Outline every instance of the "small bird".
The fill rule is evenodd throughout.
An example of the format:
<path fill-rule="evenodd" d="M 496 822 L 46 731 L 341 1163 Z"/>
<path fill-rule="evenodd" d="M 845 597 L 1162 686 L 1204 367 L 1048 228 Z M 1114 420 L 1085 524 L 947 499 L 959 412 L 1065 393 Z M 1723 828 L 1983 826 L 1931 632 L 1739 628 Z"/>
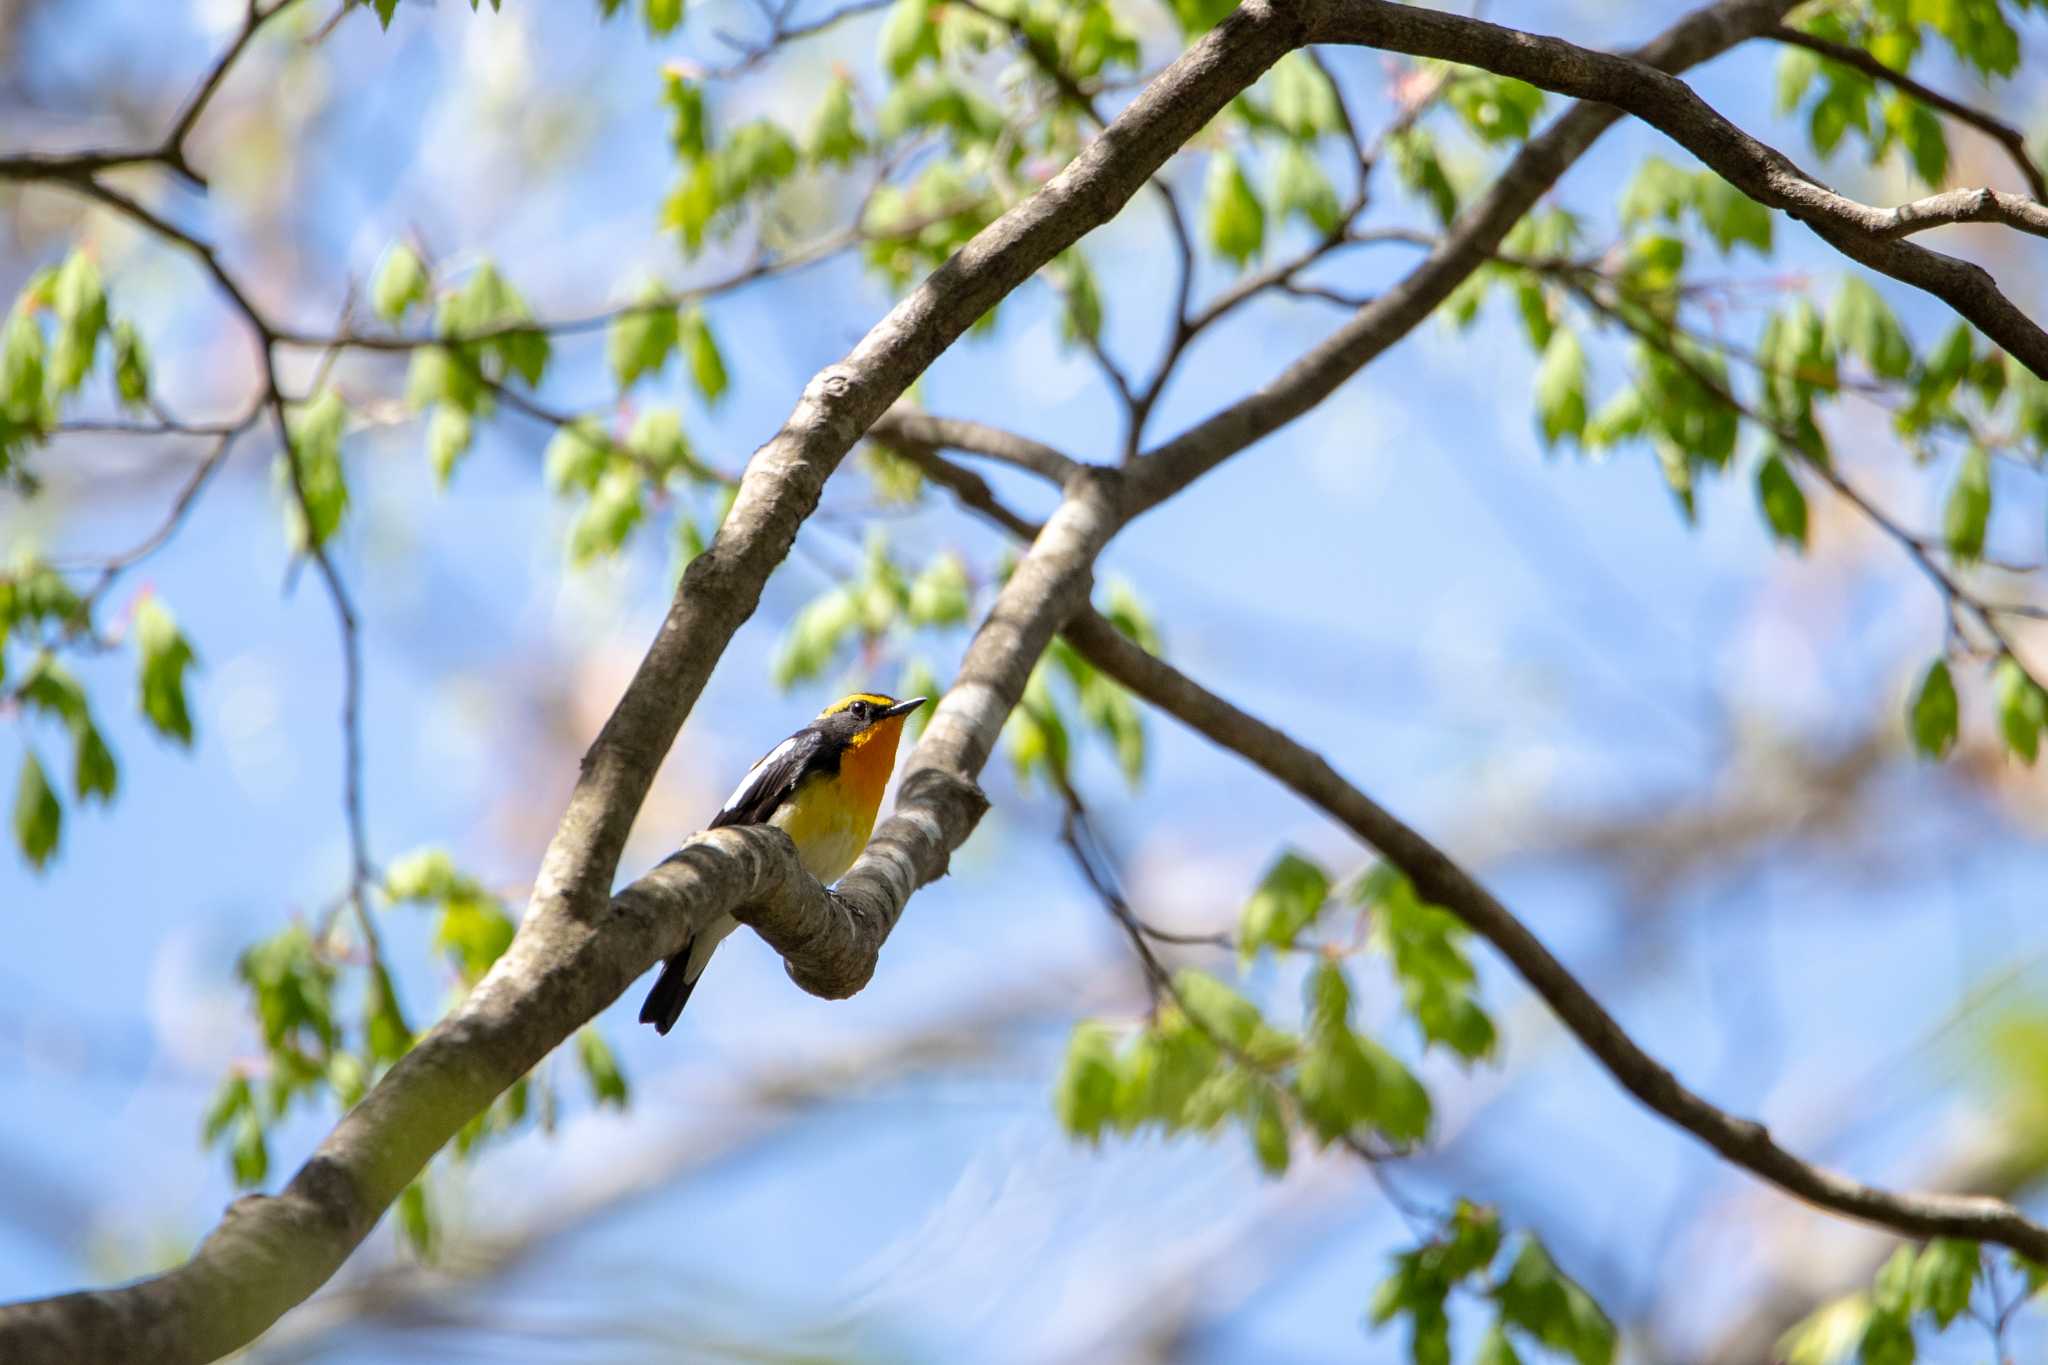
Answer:
<path fill-rule="evenodd" d="M 927 701 L 923 696 L 899 701 L 883 694 L 862 692 L 842 698 L 757 761 L 706 828 L 772 824 L 791 836 L 804 869 L 823 884 L 837 880 L 857 859 L 872 832 L 880 800 L 891 775 L 904 719 Z M 690 940 L 666 962 L 638 1017 L 664 1035 L 673 1027 L 716 946 L 737 927 L 737 920 L 727 915 Z"/>

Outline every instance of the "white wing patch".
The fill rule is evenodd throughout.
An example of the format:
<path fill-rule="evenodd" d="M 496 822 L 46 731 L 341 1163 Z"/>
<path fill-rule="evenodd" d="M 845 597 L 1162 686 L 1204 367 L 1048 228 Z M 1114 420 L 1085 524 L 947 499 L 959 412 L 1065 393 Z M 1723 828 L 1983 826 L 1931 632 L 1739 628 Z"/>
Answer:
<path fill-rule="evenodd" d="M 758 794 L 756 790 L 764 773 L 785 757 L 797 745 L 798 737 L 792 736 L 782 742 L 762 758 L 748 771 L 732 794 L 726 800 L 717 814 L 722 817 L 750 803 Z"/>

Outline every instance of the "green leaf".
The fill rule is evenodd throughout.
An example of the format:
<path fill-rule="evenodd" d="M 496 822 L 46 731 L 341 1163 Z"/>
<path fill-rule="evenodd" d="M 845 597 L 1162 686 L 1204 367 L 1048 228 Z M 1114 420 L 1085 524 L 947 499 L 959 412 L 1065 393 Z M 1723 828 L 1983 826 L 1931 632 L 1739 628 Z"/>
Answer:
<path fill-rule="evenodd" d="M 619 314 L 612 323 L 607 333 L 607 357 L 617 383 L 622 390 L 631 387 L 641 376 L 659 373 L 678 344 L 680 337 L 679 314 L 674 305 L 660 302 L 664 293 L 656 286 L 645 291 L 637 305 Z"/>
<path fill-rule="evenodd" d="M 1609 1365 L 1615 1354 L 1616 1338 L 1611 1322 L 1581 1287 L 1560 1272 L 1537 1240 L 1526 1236 L 1509 1270 L 1493 1291 L 1504 1323 L 1525 1331 L 1548 1348 L 1570 1356 L 1581 1365 Z"/>
<path fill-rule="evenodd" d="M 1476 1000 L 1476 972 L 1463 948 L 1466 926 L 1446 909 L 1422 901 L 1406 878 L 1382 865 L 1353 888 L 1353 899 L 1372 908 L 1374 942 L 1390 959 L 1406 1005 L 1427 1043 L 1447 1046 L 1468 1063 L 1490 1054 L 1496 1042 L 1495 1026 Z"/>
<path fill-rule="evenodd" d="M 108 325 L 107 302 L 98 266 L 84 251 L 74 251 L 59 269 L 51 286 L 52 308 L 58 320 L 57 341 L 52 353 L 49 377 L 53 392 L 60 395 L 75 391 L 93 366 L 100 340 Z"/>
<path fill-rule="evenodd" d="M 939 62 L 938 26 L 934 21 L 931 0 L 896 0 L 889 10 L 878 39 L 878 56 L 884 69 L 893 80 L 902 81 L 920 61 Z"/>
<path fill-rule="evenodd" d="M 1647 221 L 1677 222 L 1684 210 L 1695 201 L 1700 183 L 1697 176 L 1660 157 L 1652 155 L 1643 160 L 1623 193 L 1620 205 L 1620 215 L 1625 228 Z"/>
<path fill-rule="evenodd" d="M 682 22 L 685 11 L 684 0 L 645 0 L 644 13 L 646 27 L 651 34 L 658 36 L 669 34 Z"/>
<path fill-rule="evenodd" d="M 560 427 L 544 452 L 544 477 L 549 488 L 558 493 L 579 489 L 586 492 L 595 490 L 613 455 L 613 444 L 596 419 L 581 418 Z"/>
<path fill-rule="evenodd" d="M 1973 445 L 1963 460 L 1944 507 L 1944 535 L 1950 551 L 1960 563 L 1968 563 L 1981 557 L 1992 500 L 1989 452 L 1981 446 Z"/>
<path fill-rule="evenodd" d="M 208 1146 L 217 1140 L 239 1114 L 253 1106 L 253 1097 L 247 1077 L 238 1071 L 229 1075 L 209 1106 L 203 1119 L 202 1140 Z"/>
<path fill-rule="evenodd" d="M 0 430 L 10 426 L 38 430 L 46 427 L 51 419 L 44 392 L 46 346 L 43 333 L 27 310 L 18 305 L 9 315 L 4 332 L 0 334 Z"/>
<path fill-rule="evenodd" d="M 328 389 L 293 413 L 288 425 L 292 454 L 280 457 L 280 477 L 285 489 L 288 528 L 296 547 L 323 544 L 338 528 L 350 500 L 340 459 L 340 446 L 348 415 L 337 392 Z M 288 460 L 295 460 L 304 495 L 303 507 L 292 481 Z"/>
<path fill-rule="evenodd" d="M 150 364 L 146 348 L 134 325 L 124 318 L 113 326 L 114 363 L 116 392 L 123 406 L 132 409 L 140 408 L 147 403 L 150 391 Z"/>
<path fill-rule="evenodd" d="M 1494 144 L 1527 139 L 1546 97 L 1541 89 L 1513 78 L 1474 72 L 1454 75 L 1446 93 L 1447 100 L 1476 138 L 1485 143 Z"/>
<path fill-rule="evenodd" d="M 1291 138 L 1304 143 L 1342 130 L 1343 119 L 1336 93 L 1330 82 L 1305 53 L 1297 51 L 1283 56 L 1273 67 L 1266 78 L 1271 81 L 1271 111 L 1274 122 Z"/>
<path fill-rule="evenodd" d="M 1342 213 L 1334 188 L 1311 153 L 1302 145 L 1290 144 L 1280 150 L 1275 162 L 1273 185 L 1274 209 L 1279 218 L 1299 217 L 1322 235 L 1334 235 L 1342 225 Z"/>
<path fill-rule="evenodd" d="M 74 791 L 80 803 L 96 798 L 103 804 L 110 802 L 115 793 L 118 780 L 117 765 L 100 732 L 90 719 L 83 717 L 73 725 L 74 753 Z"/>
<path fill-rule="evenodd" d="M 1580 441 L 1587 421 L 1586 381 L 1587 371 L 1585 354 L 1576 334 L 1568 327 L 1559 327 L 1552 334 L 1538 368 L 1534 384 L 1540 431 L 1546 446 L 1553 446 L 1562 438 Z"/>
<path fill-rule="evenodd" d="M 1759 466 L 1756 478 L 1756 491 L 1767 525 L 1779 541 L 1798 550 L 1805 549 L 1808 529 L 1808 507 L 1803 491 L 1782 459 L 1774 453 Z"/>
<path fill-rule="evenodd" d="M 1517 1354 L 1507 1333 L 1501 1324 L 1497 1323 L 1490 1327 L 1480 1346 L 1478 1353 L 1474 1358 L 1473 1365 L 1522 1365 L 1521 1357 Z"/>
<path fill-rule="evenodd" d="M 1448 225 L 1456 215 L 1458 208 L 1458 195 L 1442 164 L 1434 138 L 1424 129 L 1410 126 L 1388 139 L 1388 148 L 1393 153 L 1396 172 L 1402 184 L 1425 199 L 1441 224 Z"/>
<path fill-rule="evenodd" d="M 1723 255 L 1730 254 L 1737 245 L 1749 245 L 1759 256 L 1768 257 L 1773 249 L 1773 218 L 1770 210 L 1712 172 L 1702 172 L 1696 190 L 1696 205 L 1700 222 Z"/>
<path fill-rule="evenodd" d="M 1933 1314 L 1938 1328 L 1944 1329 L 1968 1307 L 1981 1263 L 1981 1249 L 1976 1242 L 1940 1237 L 1929 1242 L 1921 1252 L 1914 1267 L 1911 1294 L 1913 1308 Z"/>
<path fill-rule="evenodd" d="M 935 558 L 911 584 L 906 612 L 911 621 L 919 625 L 936 626 L 960 624 L 967 620 L 970 600 L 970 586 L 965 564 L 956 553 L 946 552 Z"/>
<path fill-rule="evenodd" d="M 707 148 L 708 127 L 702 86 L 672 65 L 663 70 L 663 100 L 670 110 L 670 144 L 677 158 L 693 162 L 703 157 Z"/>
<path fill-rule="evenodd" d="M 1778 59 L 1777 82 L 1777 111 L 1781 114 L 1788 114 L 1797 107 L 1820 70 L 1820 56 L 1808 49 L 1787 45 L 1781 51 Z"/>
<path fill-rule="evenodd" d="M 1278 1103 L 1269 1087 L 1253 1086 L 1247 1096 L 1244 1120 L 1257 1159 L 1263 1171 L 1272 1178 L 1284 1175 L 1290 1163 L 1290 1146 L 1288 1130 Z"/>
<path fill-rule="evenodd" d="M 1350 989 L 1341 969 L 1334 962 L 1324 961 L 1309 980 L 1310 1024 L 1302 1060 L 1294 1080 L 1303 1116 L 1326 1142 L 1345 1137 L 1362 1124 L 1370 1124 L 1395 1142 L 1416 1142 L 1426 1133 L 1431 1107 L 1427 1092 L 1390 1052 L 1351 1031 L 1348 1024 Z"/>
<path fill-rule="evenodd" d="M 394 243 L 385 253 L 372 284 L 372 304 L 377 314 L 390 322 L 398 322 L 411 307 L 425 302 L 429 298 L 430 282 L 425 265 L 416 252 L 406 243 Z"/>
<path fill-rule="evenodd" d="M 1913 368 L 1914 354 L 1909 340 L 1880 294 L 1866 281 L 1854 275 L 1845 277 L 1831 305 L 1827 321 L 1828 332 L 1840 350 L 1858 356 L 1874 374 L 1883 379 L 1901 379 Z"/>
<path fill-rule="evenodd" d="M 1056 258 L 1050 270 L 1062 299 L 1061 340 L 1067 345 L 1099 339 L 1103 318 L 1103 304 L 1094 273 L 1085 255 L 1077 249 L 1070 249 Z"/>
<path fill-rule="evenodd" d="M 246 1188 L 261 1184 L 267 1175 L 269 1160 L 266 1138 L 260 1114 L 252 1105 L 239 1113 L 235 1122 L 230 1152 L 232 1174 L 237 1186 Z"/>
<path fill-rule="evenodd" d="M 1265 225 L 1264 210 L 1235 157 L 1228 153 L 1220 152 L 1212 155 L 1207 179 L 1205 213 L 1209 242 L 1218 254 L 1240 267 L 1259 255 L 1262 249 Z"/>
<path fill-rule="evenodd" d="M 1910 1323 L 1904 1315 L 1879 1311 L 1870 1315 L 1858 1347 L 1858 1359 L 1862 1365 L 1912 1365 L 1918 1354 Z"/>
<path fill-rule="evenodd" d="M 2048 696 L 2011 654 L 2005 654 L 1998 660 L 1992 675 L 2001 731 L 2011 751 L 2030 766 L 2038 755 L 2041 728 L 2048 723 Z"/>
<path fill-rule="evenodd" d="M 1787 1365 L 1837 1365 L 1848 1360 L 1862 1339 L 1871 1318 L 1871 1306 L 1866 1295 L 1852 1294 L 1825 1304 L 1785 1333 L 1777 1344 L 1778 1354 Z"/>
<path fill-rule="evenodd" d="M 1331 884 L 1327 873 L 1316 863 L 1289 849 L 1270 865 L 1242 913 L 1239 931 L 1239 957 L 1248 963 L 1262 947 L 1289 948 L 1314 921 L 1329 898 Z"/>
<path fill-rule="evenodd" d="M 594 1025 L 586 1025 L 577 1033 L 577 1050 L 579 1061 L 589 1082 L 594 1100 L 601 1107 L 607 1105 L 623 1109 L 628 1104 L 628 1086 L 608 1042 Z"/>
<path fill-rule="evenodd" d="M 135 611 L 134 629 L 139 658 L 140 705 L 145 717 L 159 734 L 189 747 L 194 735 L 185 693 L 185 674 L 196 658 L 169 610 L 153 595 L 142 598 Z"/>
<path fill-rule="evenodd" d="M 24 755 L 18 778 L 13 814 L 13 826 L 17 843 L 27 861 L 37 870 L 44 868 L 59 846 L 63 811 L 34 750 L 27 750 Z"/>
<path fill-rule="evenodd" d="M 1113 1036 L 1104 1025 L 1084 1020 L 1073 1033 L 1055 1091 L 1055 1110 L 1064 1128 L 1071 1136 L 1097 1141 L 1111 1117 L 1119 1085 Z"/>
<path fill-rule="evenodd" d="M 701 478 L 705 472 L 696 460 L 678 412 L 673 407 L 657 406 L 644 410 L 626 436 L 625 447 L 658 482 L 678 473 Z"/>
<path fill-rule="evenodd" d="M 851 82 L 841 75 L 830 83 L 809 128 L 804 145 L 805 156 L 814 165 L 849 165 L 865 150 L 867 145 L 857 125 Z"/>
<path fill-rule="evenodd" d="M 449 404 L 436 405 L 428 426 L 427 443 L 430 464 L 441 487 L 446 488 L 456 465 L 472 446 L 474 434 L 473 420 L 468 412 Z"/>
<path fill-rule="evenodd" d="M 689 365 L 692 380 L 699 394 L 707 404 L 714 405 L 723 397 L 728 387 L 728 377 L 719 346 L 707 320 L 700 309 L 693 308 L 681 318 L 681 345 Z"/>
<path fill-rule="evenodd" d="M 601 556 L 615 555 L 644 516 L 641 479 L 631 468 L 614 466 L 602 475 L 583 510 L 571 527 L 569 549 L 572 564 L 580 567 Z"/>
<path fill-rule="evenodd" d="M 1959 703 L 1947 661 L 1937 658 L 1929 668 L 1911 703 L 1909 726 L 1916 749 L 1925 757 L 1939 759 L 1945 756 L 1957 741 L 1959 730 Z"/>
<path fill-rule="evenodd" d="M 1939 189 L 1946 177 L 1950 161 L 1950 151 L 1943 122 L 1930 108 L 1902 93 L 1895 93 L 1887 98 L 1884 105 L 1884 119 L 1887 130 L 1903 149 L 1915 174 L 1930 190 Z"/>
<path fill-rule="evenodd" d="M 435 1240 L 433 1222 L 423 1177 L 414 1179 L 401 1193 L 397 1202 L 400 1230 L 406 1244 L 419 1259 L 428 1260 L 433 1254 Z"/>

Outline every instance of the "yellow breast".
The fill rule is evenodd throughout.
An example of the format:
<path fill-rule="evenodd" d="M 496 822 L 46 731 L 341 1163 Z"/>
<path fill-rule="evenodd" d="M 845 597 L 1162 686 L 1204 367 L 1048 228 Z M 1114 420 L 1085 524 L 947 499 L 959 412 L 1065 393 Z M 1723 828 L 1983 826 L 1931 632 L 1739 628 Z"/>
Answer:
<path fill-rule="evenodd" d="M 891 719 L 860 735 L 843 753 L 837 775 L 819 775 L 806 779 L 771 818 L 771 823 L 784 830 L 795 843 L 803 866 L 811 875 L 828 884 L 838 879 L 857 859 L 872 832 L 881 799 L 893 769 L 902 722 Z"/>

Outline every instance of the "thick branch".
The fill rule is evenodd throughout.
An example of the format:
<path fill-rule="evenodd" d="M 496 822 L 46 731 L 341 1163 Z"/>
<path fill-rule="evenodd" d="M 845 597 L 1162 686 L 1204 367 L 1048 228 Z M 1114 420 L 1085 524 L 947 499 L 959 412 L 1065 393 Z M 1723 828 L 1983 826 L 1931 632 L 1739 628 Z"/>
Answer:
<path fill-rule="evenodd" d="M 1127 640 L 1105 619 L 1090 611 L 1077 616 L 1063 629 L 1067 639 L 1101 671 L 1221 746 L 1240 754 L 1343 824 L 1407 876 L 1423 897 L 1450 910 L 1501 952 L 1615 1080 L 1650 1109 L 1690 1132 L 1726 1159 L 1812 1205 L 1915 1237 L 1947 1236 L 1996 1243 L 2038 1259 L 2048 1252 L 2048 1230 L 1998 1199 L 1942 1194 L 1903 1194 L 1887 1191 L 1805 1162 L 1778 1145 L 1761 1124 L 1729 1114 L 1685 1087 L 1639 1045 L 1518 918 L 1443 852 L 1343 779 L 1324 759 L 1282 733 L 1234 707 Z"/>
<path fill-rule="evenodd" d="M 1888 210 L 1859 203 L 1818 184 L 1778 151 L 1756 140 L 1723 117 L 1681 81 L 1639 58 L 1609 54 L 1467 18 L 1376 0 L 1333 0 L 1316 11 L 1315 41 L 1347 42 L 1475 66 L 1578 98 L 1610 104 L 1661 130 L 1750 197 L 1805 222 L 1834 247 L 1861 263 L 1941 298 L 2034 372 L 2048 379 L 2048 334 L 2008 299 L 1982 267 L 1897 239 L 1933 226 L 1964 221 L 1993 221 L 2048 236 L 2048 209 L 2016 195 L 1959 190 Z"/>

